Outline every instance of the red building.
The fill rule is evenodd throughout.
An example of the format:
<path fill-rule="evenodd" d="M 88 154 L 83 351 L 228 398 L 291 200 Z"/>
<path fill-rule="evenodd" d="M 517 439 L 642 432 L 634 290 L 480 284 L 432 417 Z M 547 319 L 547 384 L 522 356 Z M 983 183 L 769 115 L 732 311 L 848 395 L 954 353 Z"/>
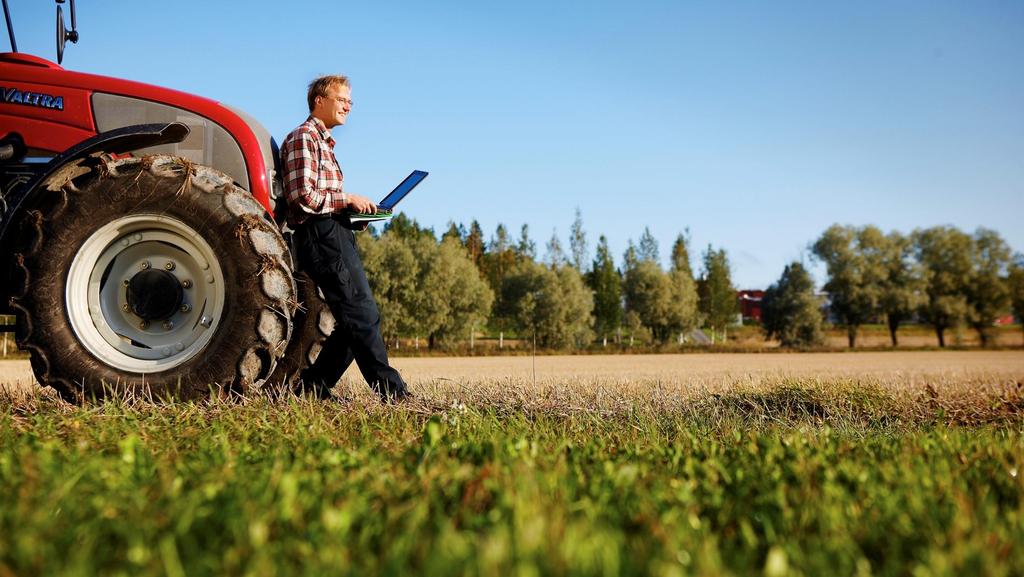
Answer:
<path fill-rule="evenodd" d="M 1015 322 L 1015 318 L 1013 314 L 1008 314 L 1003 316 L 996 319 L 994 324 L 998 326 L 1004 326 L 1011 325 Z"/>
<path fill-rule="evenodd" d="M 737 294 L 741 314 L 743 321 L 747 321 L 751 320 L 761 322 L 761 305 L 765 290 L 739 290 Z"/>

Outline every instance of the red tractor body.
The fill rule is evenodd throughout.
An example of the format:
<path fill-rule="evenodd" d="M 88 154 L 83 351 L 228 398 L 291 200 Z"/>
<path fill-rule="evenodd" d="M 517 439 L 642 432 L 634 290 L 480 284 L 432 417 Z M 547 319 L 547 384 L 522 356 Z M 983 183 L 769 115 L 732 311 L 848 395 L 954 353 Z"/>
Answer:
<path fill-rule="evenodd" d="M 268 210 L 272 211 L 268 170 L 257 138 L 250 126 L 234 111 L 213 100 L 174 90 L 126 80 L 66 70 L 57 64 L 35 56 L 21 53 L 0 53 L 0 139 L 12 132 L 20 134 L 29 149 L 52 154 L 60 153 L 98 134 L 91 100 L 95 93 L 119 95 L 172 106 L 215 122 L 234 137 L 244 156 L 249 183 L 249 193 Z"/>

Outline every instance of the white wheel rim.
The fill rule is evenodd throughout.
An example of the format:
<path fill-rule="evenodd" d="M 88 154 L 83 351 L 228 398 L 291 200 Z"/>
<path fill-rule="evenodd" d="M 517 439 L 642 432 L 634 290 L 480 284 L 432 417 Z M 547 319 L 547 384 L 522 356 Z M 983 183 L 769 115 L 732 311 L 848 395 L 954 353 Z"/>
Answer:
<path fill-rule="evenodd" d="M 206 347 L 219 327 L 224 311 L 226 292 L 224 277 L 216 255 L 208 243 L 194 230 L 179 220 L 156 214 L 140 214 L 119 218 L 101 227 L 84 242 L 70 267 L 65 290 L 66 304 L 72 329 L 86 349 L 104 363 L 116 369 L 139 373 L 152 373 L 166 371 L 190 360 Z M 128 309 L 125 282 L 146 266 L 163 268 L 175 276 L 184 288 L 183 304 L 169 319 L 146 323 Z"/>

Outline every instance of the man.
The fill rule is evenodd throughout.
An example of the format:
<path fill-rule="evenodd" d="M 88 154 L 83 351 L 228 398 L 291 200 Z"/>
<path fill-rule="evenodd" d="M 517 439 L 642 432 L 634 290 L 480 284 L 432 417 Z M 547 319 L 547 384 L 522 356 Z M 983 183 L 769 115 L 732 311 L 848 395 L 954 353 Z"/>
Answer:
<path fill-rule="evenodd" d="M 280 148 L 288 208 L 288 224 L 294 231 L 296 254 L 299 266 L 309 274 L 320 289 L 337 322 L 335 329 L 325 342 L 315 363 L 299 375 L 301 392 L 325 399 L 332 397 L 330 391 L 354 359 L 367 383 L 387 402 L 405 399 L 410 396 L 400 374 L 390 366 L 380 328 L 379 311 L 372 295 L 357 250 L 346 212 L 373 213 L 376 205 L 366 197 L 343 192 L 343 176 L 333 151 L 335 142 L 329 130 L 344 124 L 352 106 L 351 89 L 347 76 L 332 75 L 318 78 L 309 85 L 307 97 L 310 114 L 306 121 L 288 135 Z"/>

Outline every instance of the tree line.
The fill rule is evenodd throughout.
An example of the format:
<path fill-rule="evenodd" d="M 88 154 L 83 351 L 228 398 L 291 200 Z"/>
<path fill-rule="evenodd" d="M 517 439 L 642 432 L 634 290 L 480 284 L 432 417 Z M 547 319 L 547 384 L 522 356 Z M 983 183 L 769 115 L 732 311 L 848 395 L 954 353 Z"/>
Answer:
<path fill-rule="evenodd" d="M 647 228 L 637 242 L 631 241 L 618 267 L 604 236 L 599 237 L 593 259 L 578 209 L 566 249 L 554 232 L 541 258 L 525 224 L 515 239 L 501 223 L 488 239 L 476 220 L 468 228 L 453 222 L 441 237 L 400 213 L 379 234 L 361 235 L 359 245 L 363 263 L 381 309 L 382 331 L 389 343 L 409 338 L 418 346 L 421 340 L 430 348 L 448 348 L 470 341 L 477 332 L 535 342 L 538 347 L 564 349 L 589 347 L 594 342 L 657 344 L 688 341 L 696 327 L 706 326 L 714 339 L 724 339 L 739 310 L 726 251 L 707 246 L 700 275 L 695 277 L 690 261 L 688 237 L 680 233 L 672 247 L 670 268 L 664 271 L 660 263 L 658 242 Z"/>
<path fill-rule="evenodd" d="M 739 316 L 738 299 L 727 251 L 709 245 L 700 255 L 700 271 L 692 269 L 688 233 L 680 233 L 671 247 L 667 270 L 662 266 L 658 242 L 646 227 L 637 241 L 630 239 L 618 265 L 603 234 L 593 252 L 578 209 L 565 246 L 554 232 L 541 256 L 526 224 L 514 238 L 502 223 L 488 238 L 476 220 L 467 227 L 452 222 L 441 236 L 399 213 L 380 233 L 359 236 L 363 263 L 381 309 L 383 334 L 388 341 L 409 340 L 435 349 L 463 346 L 478 334 L 529 341 L 542 348 L 571 349 L 607 343 L 652 345 L 683 344 L 697 338 L 723 342 Z M 767 289 L 762 304 L 762 326 L 765 338 L 779 340 L 784 347 L 822 344 L 827 315 L 846 330 L 851 348 L 863 323 L 885 321 L 895 347 L 900 326 L 912 319 L 933 325 L 941 347 L 948 329 L 966 324 L 978 330 L 983 344 L 988 344 L 993 321 L 1012 309 L 1021 315 L 1024 263 L 994 231 L 979 228 L 972 236 L 948 226 L 917 230 L 910 234 L 884 233 L 875 226 L 856 227 L 833 225 L 808 247 L 812 258 L 825 266 L 828 277 L 821 296 L 802 262 L 787 264 L 779 280 Z"/>
<path fill-rule="evenodd" d="M 853 227 L 836 224 L 828 228 L 810 247 L 812 257 L 825 265 L 828 277 L 823 289 L 828 299 L 827 308 L 837 325 L 845 327 L 850 348 L 855 346 L 859 328 L 866 323 L 884 321 L 888 327 L 893 346 L 898 346 L 898 329 L 912 319 L 928 324 L 934 329 L 940 348 L 946 345 L 945 333 L 952 328 L 968 326 L 977 331 L 982 345 L 989 345 L 996 320 L 1012 312 L 1018 317 L 1024 316 L 1024 256 L 1013 253 L 1008 244 L 994 230 L 979 228 L 971 235 L 949 225 L 916 230 L 908 235 L 895 231 L 886 234 L 874 226 Z M 762 305 L 763 325 L 767 336 L 781 341 L 784 346 L 811 346 L 822 342 L 822 306 L 815 294 L 812 279 L 801 263 L 795 262 L 786 267 L 780 279 L 767 290 Z"/>

